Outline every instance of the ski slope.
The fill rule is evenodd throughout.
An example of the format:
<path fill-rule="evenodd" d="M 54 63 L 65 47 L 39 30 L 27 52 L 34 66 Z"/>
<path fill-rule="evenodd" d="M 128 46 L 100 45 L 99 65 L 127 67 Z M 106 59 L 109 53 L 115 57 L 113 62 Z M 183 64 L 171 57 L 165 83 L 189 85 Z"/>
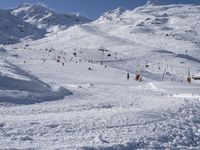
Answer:
<path fill-rule="evenodd" d="M 43 38 L 33 41 L 23 41 L 19 43 L 10 45 L 1 45 L 0 52 L 1 57 L 0 62 L 0 149 L 79 149 L 88 150 L 93 149 L 98 150 L 103 149 L 107 150 L 158 149 L 200 149 L 200 82 L 193 79 L 191 85 L 185 81 L 190 67 L 191 75 L 196 74 L 200 71 L 199 34 L 199 6 L 189 5 L 156 5 L 149 2 L 144 6 L 131 10 L 125 10 L 121 8 L 107 12 L 94 22 L 81 25 L 76 25 L 64 30 L 47 35 Z M 139 72 L 142 76 L 142 82 L 135 81 L 135 75 Z M 109 50 L 104 53 L 103 60 L 100 48 Z M 131 74 L 127 81 L 127 72 Z"/>
<path fill-rule="evenodd" d="M 153 5 L 149 4 L 135 9 L 136 10 L 124 10 L 121 8 L 107 12 L 94 22 L 87 24 L 74 26 L 66 30 L 61 31 L 57 33 L 37 41 L 31 42 L 30 45 L 33 49 L 50 49 L 61 50 L 71 54 L 77 50 L 79 57 L 86 59 L 93 59 L 93 61 L 99 61 L 100 55 L 99 49 L 104 48 L 110 51 L 104 56 L 105 60 L 112 60 L 116 58 L 116 67 L 123 66 L 120 68 L 136 74 L 137 69 L 141 71 L 143 76 L 151 78 L 148 74 L 152 74 L 154 80 L 160 80 L 165 70 L 169 73 L 165 80 L 183 80 L 187 75 L 188 69 L 189 67 L 193 75 L 199 72 L 199 67 L 200 56 L 199 49 L 200 45 L 199 40 L 199 6 L 191 5 Z M 106 56 L 108 53 L 112 54 L 112 58 Z M 122 65 L 121 60 L 126 60 Z M 145 67 L 147 64 L 149 67 Z M 183 12 L 185 12 L 183 17 Z"/>
<path fill-rule="evenodd" d="M 199 97 L 194 97 L 199 94 L 199 84 L 193 84 L 170 82 L 135 82 L 133 73 L 130 80 L 126 80 L 126 72 L 116 69 L 86 62 L 67 62 L 64 66 L 54 60 L 48 60 L 44 63 L 42 59 L 33 60 L 29 60 L 24 64 L 20 59 L 15 63 L 24 69 L 29 69 L 30 72 L 48 85 L 61 86 L 71 91 L 73 94 L 61 100 L 57 101 L 46 102 L 29 105 L 1 105 L 0 110 L 2 115 L 0 119 L 1 125 L 1 147 L 6 148 L 13 148 L 26 149 L 31 148 L 40 149 L 44 149 L 50 146 L 53 149 L 113 149 L 129 149 L 136 148 L 140 149 L 171 148 L 182 148 L 190 146 L 197 148 L 199 140 Z M 192 97 L 178 97 L 177 93 L 183 95 L 187 93 Z M 90 66 L 93 70 L 87 70 Z M 12 62 L 17 61 L 10 58 Z M 195 139 L 190 141 L 191 137 Z"/>

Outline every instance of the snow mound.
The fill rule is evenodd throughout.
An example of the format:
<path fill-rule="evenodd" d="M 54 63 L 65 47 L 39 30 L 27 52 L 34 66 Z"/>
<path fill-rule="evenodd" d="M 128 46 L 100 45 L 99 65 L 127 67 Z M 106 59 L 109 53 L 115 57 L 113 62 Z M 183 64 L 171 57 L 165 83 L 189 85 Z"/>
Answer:
<path fill-rule="evenodd" d="M 61 99 L 68 95 L 72 94 L 71 92 L 61 87 L 55 87 L 53 88 L 41 81 L 36 77 L 32 75 L 18 67 L 8 62 L 4 61 L 0 61 L 0 70 L 1 68 L 0 75 L 0 84 L 1 82 L 0 89 L 0 102 L 12 103 L 17 104 L 32 104 L 40 102 L 56 100 Z"/>
<path fill-rule="evenodd" d="M 166 91 L 165 90 L 158 87 L 153 83 L 151 82 L 148 83 L 141 86 L 137 86 L 138 89 L 142 89 L 149 90 L 154 92 L 165 93 Z"/>

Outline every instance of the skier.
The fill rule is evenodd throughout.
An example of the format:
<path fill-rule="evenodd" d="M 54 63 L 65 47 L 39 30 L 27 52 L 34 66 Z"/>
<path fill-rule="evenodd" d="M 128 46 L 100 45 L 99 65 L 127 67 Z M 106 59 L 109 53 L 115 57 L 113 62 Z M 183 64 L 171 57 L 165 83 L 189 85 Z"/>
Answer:
<path fill-rule="evenodd" d="M 135 80 L 138 81 L 140 80 L 140 74 L 136 74 L 136 76 Z"/>
<path fill-rule="evenodd" d="M 92 71 L 92 69 L 93 68 L 89 67 L 88 70 Z"/>
<path fill-rule="evenodd" d="M 129 80 L 130 76 L 128 71 L 127 76 L 127 80 Z"/>

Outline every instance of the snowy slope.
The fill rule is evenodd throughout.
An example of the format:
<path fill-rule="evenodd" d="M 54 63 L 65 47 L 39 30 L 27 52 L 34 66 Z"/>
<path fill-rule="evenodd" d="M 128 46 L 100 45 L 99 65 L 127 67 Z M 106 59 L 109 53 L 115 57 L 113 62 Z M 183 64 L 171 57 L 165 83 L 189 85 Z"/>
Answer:
<path fill-rule="evenodd" d="M 139 70 L 145 77 L 148 77 L 154 80 L 161 80 L 164 72 L 167 72 L 166 80 L 176 80 L 181 81 L 185 79 L 189 68 L 191 68 L 192 75 L 199 72 L 200 52 L 199 50 L 200 46 L 199 30 L 200 19 L 199 15 L 200 10 L 200 6 L 190 5 L 154 5 L 148 4 L 131 11 L 120 8 L 106 13 L 97 20 L 91 23 L 82 25 L 74 26 L 66 30 L 59 32 L 56 34 L 32 43 L 33 48 L 41 47 L 44 49 L 49 48 L 53 48 L 64 51 L 71 54 L 76 50 L 80 52 L 79 56 L 88 59 L 92 59 L 95 61 L 101 60 L 101 54 L 98 49 L 103 47 L 109 50 L 113 57 L 106 57 L 104 58 L 110 61 L 107 63 L 115 67 L 120 68 L 135 73 Z"/>
<path fill-rule="evenodd" d="M 41 4 L 23 4 L 21 5 L 20 5 L 16 8 L 12 10 L 11 11 L 12 14 L 18 17 L 23 19 L 24 21 L 37 26 L 40 28 L 44 28 L 48 30 L 48 31 L 52 31 L 56 30 L 60 28 L 66 28 L 77 24 L 81 24 L 91 21 L 85 17 L 84 17 L 79 14 L 59 14 L 50 10 L 50 9 L 45 6 Z"/>
<path fill-rule="evenodd" d="M 22 59 L 20 55 L 12 52 L 11 50 L 8 50 L 1 47 L 0 50 L 1 59 L 0 60 L 0 103 L 11 104 L 29 104 L 40 103 L 45 101 L 49 101 L 58 100 L 63 98 L 68 95 L 70 95 L 73 93 L 68 90 L 60 86 L 50 85 L 42 81 L 38 78 L 32 74 L 32 72 L 26 69 L 25 70 L 20 67 L 16 65 L 17 63 L 12 64 L 12 63 L 8 61 L 8 58 L 17 59 Z M 27 60 L 23 62 L 25 63 Z"/>
<path fill-rule="evenodd" d="M 0 106 L 0 144 L 2 149 L 71 149 L 86 150 L 90 149 L 99 150 L 117 149 L 122 150 L 145 149 L 200 149 L 200 110 L 200 83 L 193 80 L 191 84 L 185 82 L 189 67 L 191 71 L 191 75 L 196 74 L 200 71 L 199 31 L 199 6 L 189 5 L 158 5 L 154 3 L 143 6 L 131 11 L 120 8 L 106 13 L 96 21 L 82 25 L 77 25 L 35 41 L 23 41 L 17 44 L 1 46 L 0 51 L 0 77 L 1 81 Z M 142 82 L 134 81 L 135 75 L 139 71 L 143 76 Z M 102 57 L 102 53 L 99 48 L 110 50 Z M 131 72 L 130 77 L 127 81 L 127 71 Z M 16 104 L 16 100 L 18 105 L 9 105 L 6 103 Z M 99 64 L 103 60 L 103 65 Z"/>
<path fill-rule="evenodd" d="M 63 86 L 73 92 L 73 95 L 68 96 L 61 100 L 31 105 L 8 106 L 3 103 L 0 107 L 0 125 L 0 142 L 3 149 L 13 148 L 24 149 L 43 149 L 47 148 L 58 149 L 122 149 L 161 149 L 167 147 L 174 149 L 181 149 L 189 147 L 195 148 L 199 148 L 199 101 L 200 97 L 199 88 L 199 84 L 192 84 L 172 82 L 138 82 L 134 81 L 134 74 L 130 74 L 130 80 L 126 80 L 126 72 L 122 70 L 91 63 L 84 60 L 79 61 L 79 57 L 71 59 L 74 54 L 68 54 L 58 50 L 48 51 L 40 49 L 25 49 L 20 48 L 11 52 L 11 54 L 17 53 L 20 57 L 7 57 L 8 60 L 25 70 L 29 70 L 32 75 L 39 77 L 39 79 L 49 85 Z M 52 56 L 61 56 L 61 62 L 56 61 Z M 184 94 L 192 94 L 185 98 Z M 89 66 L 93 70 L 88 70 Z M 64 67 L 61 63 L 64 62 Z"/>
<path fill-rule="evenodd" d="M 34 39 L 42 38 L 45 32 L 45 30 L 41 29 L 39 29 L 36 27 L 30 24 L 26 23 L 22 20 L 21 19 L 16 17 L 9 13 L 9 11 L 4 10 L 0 10 L 0 44 L 8 44 L 15 43 L 20 41 L 20 39 L 27 37 Z"/>
<path fill-rule="evenodd" d="M 134 81 L 135 74 L 130 74 L 130 80 L 126 80 L 126 71 L 91 63 L 79 57 L 74 57 L 72 53 L 63 52 L 63 50 L 35 48 L 29 47 L 25 49 L 19 45 L 13 45 L 19 49 L 8 50 L 13 56 L 16 52 L 19 57 L 7 57 L 6 59 L 15 64 L 24 70 L 28 70 L 32 75 L 36 76 L 42 81 L 49 85 L 56 86 L 61 86 L 73 92 L 73 95 L 67 96 L 61 100 L 31 105 L 8 106 L 3 103 L 0 109 L 1 114 L 0 121 L 1 125 L 0 140 L 2 148 L 35 149 L 42 149 L 51 147 L 53 149 L 122 149 L 160 149 L 168 147 L 174 149 L 182 149 L 190 147 L 195 148 L 199 148 L 199 109 L 200 89 L 199 84 L 193 84 L 174 82 L 158 82 L 145 80 L 141 82 Z M 60 62 L 56 61 L 60 58 Z"/>

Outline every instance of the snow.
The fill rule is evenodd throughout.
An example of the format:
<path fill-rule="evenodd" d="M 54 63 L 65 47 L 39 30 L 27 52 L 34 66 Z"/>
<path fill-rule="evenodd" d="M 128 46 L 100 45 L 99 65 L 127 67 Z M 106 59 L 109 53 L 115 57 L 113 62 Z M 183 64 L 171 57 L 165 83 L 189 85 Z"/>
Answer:
<path fill-rule="evenodd" d="M 2 149 L 98 149 L 118 149 L 122 150 L 143 149 L 200 149 L 200 82 L 193 80 L 190 84 L 186 82 L 189 67 L 192 75 L 199 73 L 200 54 L 199 49 L 199 5 L 179 5 L 147 5 L 131 10 L 124 10 L 120 8 L 106 13 L 94 22 L 62 29 L 58 26 L 52 27 L 60 31 L 47 34 L 43 38 L 36 40 L 18 39 L 22 42 L 10 45 L 0 45 L 0 117 L 0 144 Z M 20 5 L 14 12 L 19 15 L 23 11 L 31 13 L 32 5 Z M 38 11 L 43 17 L 47 7 L 34 5 L 34 11 Z M 141 73 L 143 82 L 135 81 L 135 73 Z M 41 25 L 29 15 L 27 22 L 30 21 L 37 26 Z M 102 59 L 100 48 L 107 49 Z M 47 11 L 47 19 L 53 15 Z M 131 74 L 127 81 L 127 72 Z"/>
<path fill-rule="evenodd" d="M 0 10 L 0 17 L 1 15 L 0 24 L 0 44 L 11 44 L 15 43 L 20 42 L 20 39 L 23 38 L 28 37 L 34 39 L 42 38 L 45 32 L 44 30 L 36 28 L 36 27 L 24 22 L 20 19 L 12 15 L 8 12 L 5 10 Z"/>
<path fill-rule="evenodd" d="M 200 73 L 198 73 L 194 75 L 194 77 L 198 77 L 199 78 L 200 77 Z"/>
<path fill-rule="evenodd" d="M 74 25 L 79 24 L 90 22 L 90 19 L 89 19 L 78 14 L 59 14 L 52 11 L 44 5 L 38 3 L 36 4 L 28 4 L 20 5 L 16 8 L 12 10 L 11 9 L 11 14 L 13 14 L 15 16 L 22 18 L 25 22 L 38 26 L 39 28 L 43 28 L 50 32 L 55 32 L 61 28 L 67 28 Z M 55 26 L 59 26 L 60 27 L 56 30 Z"/>
<path fill-rule="evenodd" d="M 23 40 L 29 41 L 32 39 L 37 40 L 35 39 L 40 39 L 45 36 L 48 32 L 57 32 L 57 31 L 65 29 L 71 26 L 79 24 L 83 24 L 91 21 L 91 20 L 84 17 L 79 14 L 59 14 L 52 11 L 43 5 L 41 4 L 23 4 L 14 9 L 4 10 L 0 10 L 0 17 L 1 15 L 0 24 L 0 44 L 9 44 L 18 43 L 21 41 L 25 41 Z"/>
<path fill-rule="evenodd" d="M 59 88 L 54 87 L 54 89 L 49 86 L 49 85 L 44 83 L 37 78 L 33 76 L 27 72 L 16 66 L 6 61 L 1 61 L 0 64 L 0 70 L 1 68 L 0 75 L 0 84 L 1 82 L 0 91 L 0 102 L 6 102 L 17 104 L 32 104 L 38 102 L 48 101 L 58 99 L 64 98 L 67 95 L 73 94 L 71 92 L 61 87 Z"/>
<path fill-rule="evenodd" d="M 200 96 L 199 95 L 187 94 L 176 94 L 178 95 L 174 95 L 174 97 L 183 98 L 191 99 L 195 99 L 200 100 Z"/>

